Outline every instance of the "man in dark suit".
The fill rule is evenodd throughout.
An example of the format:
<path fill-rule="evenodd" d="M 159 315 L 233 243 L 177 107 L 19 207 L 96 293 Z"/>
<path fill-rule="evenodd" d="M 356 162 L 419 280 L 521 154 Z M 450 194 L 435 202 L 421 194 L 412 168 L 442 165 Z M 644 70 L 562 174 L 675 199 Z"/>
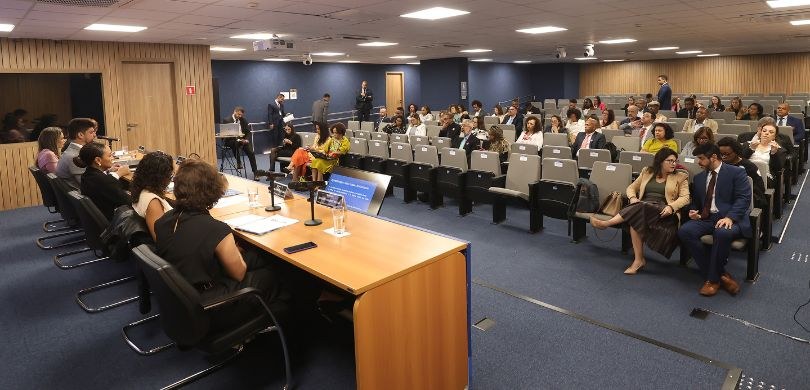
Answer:
<path fill-rule="evenodd" d="M 325 93 L 322 98 L 317 100 L 313 102 L 312 111 L 312 123 L 327 123 L 328 109 L 330 100 L 331 98 L 329 93 Z"/>
<path fill-rule="evenodd" d="M 733 295 L 739 292 L 739 285 L 725 269 L 732 241 L 740 237 L 751 238 L 752 232 L 748 215 L 751 204 L 751 187 L 745 169 L 722 162 L 718 146 L 712 142 L 697 146 L 693 152 L 704 171 L 694 177 L 693 181 L 692 202 L 688 213 L 689 219 L 680 227 L 678 234 L 682 243 L 689 251 L 696 262 L 705 281 L 699 291 L 703 296 L 714 296 L 721 287 Z M 702 243 L 700 238 L 705 235 L 713 235 L 713 245 L 707 246 Z"/>
<path fill-rule="evenodd" d="M 357 94 L 355 108 L 358 112 L 359 121 L 370 121 L 370 112 L 372 108 L 373 96 L 372 90 L 368 87 L 368 83 L 364 80 L 361 84 L 361 87 Z"/>
<path fill-rule="evenodd" d="M 801 119 L 791 116 L 789 110 L 790 106 L 786 103 L 781 103 L 777 106 L 776 113 L 777 113 L 776 122 L 777 126 L 791 126 L 793 129 L 794 141 L 798 144 L 804 138 L 805 126 Z"/>
<path fill-rule="evenodd" d="M 580 149 L 604 149 L 607 143 L 606 139 L 604 135 L 595 131 L 599 125 L 599 121 L 594 117 L 590 117 L 585 120 L 584 129 L 585 131 L 577 134 L 575 141 L 572 147 L 572 152 L 576 157 Z"/>
<path fill-rule="evenodd" d="M 695 104 L 695 99 L 691 97 L 687 97 L 684 101 L 684 108 L 677 112 L 677 117 L 682 118 L 695 119 L 697 111 L 697 108 Z"/>
<path fill-rule="evenodd" d="M 237 165 L 237 169 L 242 169 L 242 159 L 239 157 L 241 149 L 248 158 L 254 176 L 254 180 L 258 180 L 255 176 L 257 169 L 257 165 L 254 150 L 249 140 L 250 134 L 250 129 L 247 121 L 244 117 L 245 110 L 241 106 L 236 106 L 231 117 L 225 119 L 222 123 L 234 123 L 239 124 L 242 136 L 235 138 L 228 138 L 225 142 L 228 147 L 230 147 L 233 152 Z"/>
<path fill-rule="evenodd" d="M 451 114 L 447 112 L 444 112 L 441 117 L 443 128 L 439 132 L 439 137 L 445 137 L 450 138 L 451 142 L 451 147 L 456 147 L 459 145 L 460 141 L 461 128 L 458 124 L 454 122 Z"/>
<path fill-rule="evenodd" d="M 668 75 L 659 75 L 657 81 L 660 86 L 657 96 L 657 100 L 660 104 L 660 109 L 665 110 L 671 110 L 671 105 L 672 91 L 670 86 L 668 83 Z"/>
<path fill-rule="evenodd" d="M 270 131 L 270 144 L 273 146 L 279 146 L 281 143 L 284 136 L 284 123 L 283 119 L 286 114 L 285 114 L 283 102 L 284 102 L 284 95 L 278 94 L 275 100 L 268 105 L 268 120 L 267 124 Z"/>
<path fill-rule="evenodd" d="M 464 119 L 461 125 L 462 133 L 459 138 L 458 144 L 454 146 L 451 142 L 451 147 L 462 149 L 464 149 L 466 154 L 469 166 L 472 151 L 482 149 L 481 140 L 474 135 L 472 131 L 475 127 L 475 123 L 470 119 Z"/>
<path fill-rule="evenodd" d="M 375 123 L 374 127 L 374 131 L 378 131 L 381 127 L 380 125 L 384 123 L 388 124 L 392 122 L 392 118 L 387 115 L 387 108 L 383 106 L 379 110 L 378 119 Z"/>
<path fill-rule="evenodd" d="M 515 126 L 515 140 L 510 140 L 511 143 L 516 140 L 519 135 L 523 130 L 523 120 L 524 116 L 519 112 L 517 107 L 513 105 L 509 107 L 507 113 L 504 118 L 501 124 L 510 124 Z"/>

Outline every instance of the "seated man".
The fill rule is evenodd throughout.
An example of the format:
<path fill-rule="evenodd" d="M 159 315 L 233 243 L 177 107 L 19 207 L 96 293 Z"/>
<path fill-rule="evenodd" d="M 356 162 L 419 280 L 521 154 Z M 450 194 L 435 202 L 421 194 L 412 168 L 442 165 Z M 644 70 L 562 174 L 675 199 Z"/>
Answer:
<path fill-rule="evenodd" d="M 698 266 L 704 281 L 699 293 L 705 296 L 714 296 L 721 287 L 733 295 L 739 292 L 740 287 L 730 274 L 725 271 L 732 240 L 742 237 L 751 238 L 752 234 L 748 213 L 751 203 L 751 187 L 744 169 L 722 162 L 719 149 L 716 144 L 707 143 L 698 146 L 693 152 L 704 171 L 694 177 L 692 199 L 688 214 L 689 220 L 680 227 L 678 234 L 683 246 L 688 249 Z M 707 246 L 700 241 L 703 235 L 713 235 L 713 245 Z"/>
<path fill-rule="evenodd" d="M 70 144 L 61 155 L 55 171 L 56 176 L 66 180 L 76 189 L 80 188 L 81 178 L 85 171 L 85 167 L 79 167 L 73 160 L 79 156 L 79 152 L 84 145 L 93 141 L 96 137 L 97 122 L 89 118 L 73 118 L 68 125 L 68 137 Z"/>
<path fill-rule="evenodd" d="M 805 126 L 802 120 L 790 115 L 789 104 L 785 103 L 782 103 L 777 106 L 776 112 L 778 116 L 775 118 L 777 126 L 791 126 L 793 129 L 794 140 L 797 145 L 800 141 L 804 139 Z"/>
<path fill-rule="evenodd" d="M 572 146 L 572 152 L 574 156 L 577 156 L 580 149 L 604 149 L 607 142 L 605 136 L 602 134 L 595 131 L 599 127 L 598 120 L 594 117 L 590 117 L 585 120 L 584 131 L 577 134 L 574 144 Z"/>
<path fill-rule="evenodd" d="M 683 108 L 677 112 L 677 118 L 685 118 L 694 119 L 696 115 L 697 108 L 695 105 L 695 99 L 691 96 L 684 99 L 684 108 Z"/>
<path fill-rule="evenodd" d="M 447 112 L 442 112 L 440 117 L 442 126 L 443 126 L 439 133 L 439 137 L 445 137 L 450 138 L 451 145 L 458 145 L 460 137 L 461 132 L 461 128 L 458 124 L 453 121 L 453 117 L 451 113 Z"/>
<path fill-rule="evenodd" d="M 684 132 L 694 133 L 702 127 L 708 127 L 716 134 L 718 131 L 718 123 L 714 120 L 708 118 L 708 108 L 702 107 L 696 110 L 695 118 L 686 120 L 682 129 L 683 133 Z"/>
<path fill-rule="evenodd" d="M 660 106 L 660 102 L 653 100 L 647 104 L 647 112 L 650 112 L 655 122 L 667 122 L 667 117 L 659 112 Z"/>
<path fill-rule="evenodd" d="M 723 163 L 726 163 L 744 168 L 748 176 L 752 179 L 753 185 L 753 194 L 755 207 L 765 210 L 769 207 L 765 196 L 765 185 L 758 168 L 755 163 L 742 157 L 743 149 L 739 142 L 730 137 L 726 137 L 716 142 L 720 151 Z M 767 175 L 767 172 L 762 173 Z"/>
<path fill-rule="evenodd" d="M 523 129 L 523 120 L 524 116 L 518 112 L 518 108 L 514 106 L 510 106 L 501 124 L 510 124 L 515 126 L 515 131 L 516 135 L 521 133 Z"/>
<path fill-rule="evenodd" d="M 455 148 L 464 149 L 467 157 L 468 164 L 469 166 L 472 151 L 482 149 L 482 141 L 471 133 L 475 126 L 474 123 L 471 119 L 463 119 L 461 126 L 463 132 L 459 139 L 458 144 L 450 144 Z"/>
<path fill-rule="evenodd" d="M 387 116 L 387 108 L 382 106 L 379 110 L 379 116 L 377 121 L 375 122 L 374 131 L 378 131 L 380 129 L 380 125 L 384 123 L 391 123 L 392 119 Z"/>
<path fill-rule="evenodd" d="M 225 140 L 225 145 L 231 148 L 237 164 L 237 169 L 242 169 L 242 160 L 240 157 L 240 150 L 243 151 L 248 158 L 252 173 L 254 174 L 254 181 L 259 179 L 255 176 L 257 171 L 257 165 L 254 150 L 248 139 L 251 133 L 248 122 L 244 117 L 245 109 L 236 105 L 231 116 L 223 120 L 224 124 L 232 123 L 239 124 L 242 135 L 237 138 L 229 138 Z"/>

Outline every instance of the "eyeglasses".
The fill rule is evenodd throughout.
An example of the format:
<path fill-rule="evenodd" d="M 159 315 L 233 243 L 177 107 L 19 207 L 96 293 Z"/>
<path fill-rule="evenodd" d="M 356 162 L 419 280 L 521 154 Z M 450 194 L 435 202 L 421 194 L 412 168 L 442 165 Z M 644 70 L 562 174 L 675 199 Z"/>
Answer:
<path fill-rule="evenodd" d="M 665 159 L 664 162 L 671 164 L 677 164 L 678 160 L 676 159 Z"/>

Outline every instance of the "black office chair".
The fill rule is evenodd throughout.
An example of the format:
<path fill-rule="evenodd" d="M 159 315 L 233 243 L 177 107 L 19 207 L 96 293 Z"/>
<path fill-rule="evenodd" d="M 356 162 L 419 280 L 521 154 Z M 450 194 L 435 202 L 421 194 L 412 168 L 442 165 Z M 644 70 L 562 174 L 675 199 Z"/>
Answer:
<path fill-rule="evenodd" d="M 246 288 L 209 301 L 203 301 L 198 293 L 173 266 L 152 252 L 146 244 L 133 248 L 133 253 L 137 256 L 159 306 L 161 323 L 166 334 L 175 341 L 179 349 L 197 349 L 210 354 L 217 354 L 230 350 L 234 351 L 221 362 L 163 388 L 173 389 L 194 381 L 222 367 L 243 351 L 243 343 L 260 332 L 277 331 L 280 339 L 284 355 L 286 382 L 284 389 L 292 389 L 292 378 L 287 347 L 283 333 L 272 312 L 257 290 L 253 288 Z M 251 317 L 246 319 L 233 328 L 220 331 L 210 331 L 211 316 L 216 316 L 219 308 L 236 301 L 256 299 L 264 310 L 258 308 Z"/>
<path fill-rule="evenodd" d="M 46 240 L 69 236 L 75 234 L 81 233 L 82 229 L 80 228 L 77 215 L 68 202 L 66 195 L 67 192 L 61 193 L 56 187 L 64 188 L 68 191 L 74 189 L 65 183 L 52 172 L 44 176 L 46 185 L 40 184 L 38 179 L 37 182 L 43 195 L 43 200 L 47 196 L 53 196 L 52 198 L 55 210 L 59 212 L 66 224 L 78 227 L 70 231 L 64 232 L 37 238 L 36 243 L 39 248 L 49 250 L 82 243 L 85 239 L 79 238 L 56 244 L 47 244 Z"/>
<path fill-rule="evenodd" d="M 51 214 L 55 214 L 59 213 L 58 205 L 53 190 L 48 182 L 45 172 L 44 172 L 35 166 L 31 166 L 28 168 L 38 186 L 43 202 L 43 204 Z M 77 221 L 65 221 L 64 219 L 45 221 L 43 224 L 43 229 L 46 233 L 61 232 L 71 230 L 74 232 L 78 232 L 75 226 Z M 57 224 L 61 224 L 64 226 L 57 226 Z M 52 238 L 57 236 L 48 236 Z"/>
<path fill-rule="evenodd" d="M 103 256 L 89 262 L 96 262 L 110 259 L 111 257 L 107 247 L 101 238 L 102 232 L 109 226 L 109 222 L 90 199 L 80 194 L 76 190 L 69 192 L 69 200 L 77 212 L 80 220 L 85 229 L 85 237 L 88 247 L 98 256 Z M 137 300 L 138 296 L 129 297 L 121 300 L 100 306 L 94 307 L 88 305 L 82 298 L 88 294 L 135 280 L 135 276 L 128 276 L 80 290 L 76 295 L 76 301 L 82 309 L 89 313 L 95 313 L 107 310 Z"/>

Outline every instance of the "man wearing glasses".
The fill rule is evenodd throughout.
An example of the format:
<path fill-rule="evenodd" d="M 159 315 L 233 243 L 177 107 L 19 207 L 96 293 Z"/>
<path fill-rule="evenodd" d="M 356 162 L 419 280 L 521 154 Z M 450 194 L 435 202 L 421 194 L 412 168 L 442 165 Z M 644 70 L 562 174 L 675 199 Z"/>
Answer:
<path fill-rule="evenodd" d="M 517 107 L 513 105 L 508 108 L 508 111 L 501 124 L 514 125 L 515 129 L 516 138 L 523 130 L 523 115 L 519 113 Z"/>

